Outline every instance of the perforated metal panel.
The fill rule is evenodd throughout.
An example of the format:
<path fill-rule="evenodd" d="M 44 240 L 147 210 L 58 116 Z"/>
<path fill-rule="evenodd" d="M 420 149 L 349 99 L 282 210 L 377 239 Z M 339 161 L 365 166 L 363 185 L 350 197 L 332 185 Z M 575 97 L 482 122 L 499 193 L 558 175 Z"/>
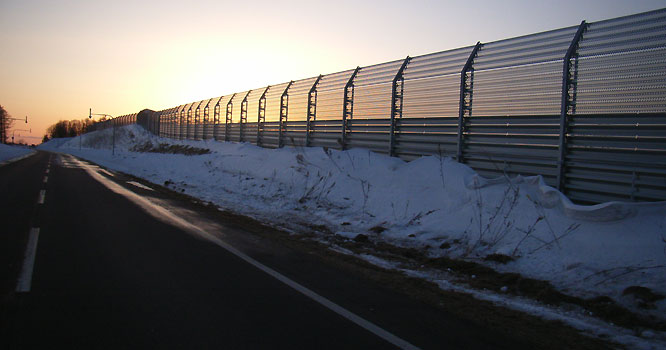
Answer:
<path fill-rule="evenodd" d="M 247 96 L 247 114 L 245 122 L 242 124 L 240 140 L 244 142 L 248 142 L 256 144 L 257 140 L 257 129 L 258 121 L 259 105 L 260 99 L 263 93 L 266 89 L 266 86 L 261 88 L 253 89 Z"/>
<path fill-rule="evenodd" d="M 398 60 L 390 62 L 361 68 L 353 81 L 353 99 L 351 118 L 348 122 L 348 134 L 346 138 L 348 147 L 358 147 L 371 149 L 376 152 L 384 153 L 388 150 L 391 109 L 392 82 L 404 60 Z"/>
<path fill-rule="evenodd" d="M 404 83 L 404 88 L 402 118 L 398 122 L 398 131 L 396 135 L 396 155 L 406 159 L 411 159 L 426 154 L 437 154 L 445 156 L 455 156 L 456 151 L 458 116 L 458 108 L 460 93 L 460 72 L 472 51 L 472 47 L 466 47 L 412 58 L 403 73 Z"/>
<path fill-rule="evenodd" d="M 576 114 L 632 113 L 651 113 L 666 111 L 666 9 L 653 12 L 592 23 L 583 35 L 578 52 L 577 70 L 578 80 L 576 103 Z"/>
<path fill-rule="evenodd" d="M 339 120 L 342 118 L 343 110 L 343 106 L 344 88 L 354 70 L 348 70 L 342 72 L 325 75 L 322 77 L 316 89 L 317 95 L 317 103 L 316 120 L 318 121 L 329 120 Z M 314 131 L 318 132 L 319 128 Z"/>
<path fill-rule="evenodd" d="M 226 132 L 226 121 L 228 108 L 231 108 L 230 111 L 233 111 L 233 105 L 230 105 L 231 99 L 236 95 L 232 94 L 222 96 L 216 104 L 216 106 L 219 106 L 219 115 L 216 120 L 214 115 L 214 138 L 221 141 L 225 140 Z"/>

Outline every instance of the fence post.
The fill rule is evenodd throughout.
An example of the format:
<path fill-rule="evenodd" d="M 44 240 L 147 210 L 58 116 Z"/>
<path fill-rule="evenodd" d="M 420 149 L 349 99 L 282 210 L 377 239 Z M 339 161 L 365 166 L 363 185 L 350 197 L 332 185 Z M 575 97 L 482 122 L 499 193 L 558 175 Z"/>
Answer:
<path fill-rule="evenodd" d="M 290 81 L 285 89 L 282 94 L 280 100 L 280 117 L 279 121 L 278 142 L 278 148 L 283 147 L 283 132 L 284 124 L 287 120 L 288 114 L 288 90 L 294 81 Z"/>
<path fill-rule="evenodd" d="M 214 111 L 212 127 L 213 127 L 212 138 L 213 140 L 217 140 L 217 132 L 219 128 L 220 113 L 221 109 L 220 102 L 223 97 L 221 97 L 216 103 L 214 107 Z"/>
<path fill-rule="evenodd" d="M 200 109 L 201 101 L 197 106 L 195 110 L 194 117 L 194 128 L 193 139 L 197 141 L 197 131 L 201 126 L 200 127 L 201 121 L 201 107 Z"/>
<path fill-rule="evenodd" d="M 263 127 L 265 122 L 266 94 L 270 88 L 269 84 L 264 90 L 259 100 L 258 109 L 258 116 L 256 142 L 256 146 L 261 146 L 262 140 L 263 131 Z"/>
<path fill-rule="evenodd" d="M 312 121 L 316 120 L 316 110 L 317 92 L 316 88 L 318 84 L 322 77 L 322 75 L 319 75 L 309 91 L 308 97 L 307 110 L 305 146 L 309 147 L 311 143 L 310 135 L 312 128 Z"/>
<path fill-rule="evenodd" d="M 392 83 L 391 108 L 389 136 L 389 143 L 388 156 L 394 156 L 396 123 L 397 123 L 396 119 L 402 118 L 402 109 L 404 86 L 404 82 L 403 73 L 411 58 L 407 56 L 395 76 Z M 400 84 L 400 88 L 398 92 L 398 82 Z"/>
<path fill-rule="evenodd" d="M 210 103 L 213 99 L 210 99 L 204 108 L 203 120 L 202 133 L 202 139 L 206 141 L 207 129 L 209 129 L 210 113 Z"/>
<path fill-rule="evenodd" d="M 229 141 L 229 136 L 230 130 L 229 130 L 232 119 L 233 104 L 232 102 L 235 97 L 236 93 L 234 93 L 228 102 L 226 108 L 225 129 L 225 137 L 224 142 Z"/>
<path fill-rule="evenodd" d="M 457 147 L 456 160 L 461 163 L 464 162 L 463 155 L 463 142 L 464 144 L 463 136 L 466 131 L 465 122 L 465 115 L 470 118 L 472 110 L 473 80 L 473 62 L 477 55 L 479 50 L 482 46 L 481 42 L 477 42 L 461 72 L 460 94 L 458 123 L 457 140 Z M 468 79 L 468 73 L 471 73 Z"/>
<path fill-rule="evenodd" d="M 358 65 L 352 74 L 344 88 L 343 111 L 342 119 L 341 138 L 340 140 L 341 150 L 346 150 L 347 134 L 349 128 L 348 124 L 350 119 L 353 117 L 354 83 L 353 83 L 355 78 L 360 69 Z"/>
<path fill-rule="evenodd" d="M 185 121 L 185 107 L 184 105 L 180 112 L 180 116 L 179 133 L 179 139 L 182 140 L 183 140 L 183 125 Z"/>
<path fill-rule="evenodd" d="M 588 25 L 584 19 L 579 26 L 577 31 L 564 57 L 563 64 L 561 107 L 559 135 L 557 169 L 557 189 L 564 194 L 565 190 L 565 167 L 567 143 L 567 139 L 566 134 L 568 133 L 569 111 L 571 110 L 571 114 L 575 114 L 576 93 L 577 81 L 572 75 L 571 63 L 572 59 L 577 60 L 577 52 L 579 44 L 583 34 L 586 30 Z M 575 70 L 573 74 L 577 76 L 577 65 L 573 65 Z"/>
<path fill-rule="evenodd" d="M 187 124 L 185 136 L 185 139 L 189 139 L 189 134 L 191 129 L 192 119 L 192 109 L 193 105 L 190 105 L 187 112 Z"/>
<path fill-rule="evenodd" d="M 241 103 L 241 112 L 239 124 L 239 142 L 243 142 L 244 137 L 243 132 L 244 134 L 244 130 L 243 128 L 245 123 L 247 123 L 247 106 L 248 104 L 247 99 L 249 95 L 252 90 L 249 90 L 246 94 L 244 98 Z"/>

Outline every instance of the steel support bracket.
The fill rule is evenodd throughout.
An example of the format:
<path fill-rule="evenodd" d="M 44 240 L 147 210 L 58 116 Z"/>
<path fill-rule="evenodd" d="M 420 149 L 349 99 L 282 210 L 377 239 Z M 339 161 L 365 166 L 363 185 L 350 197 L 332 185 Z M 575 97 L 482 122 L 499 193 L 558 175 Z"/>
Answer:
<path fill-rule="evenodd" d="M 267 91 L 271 88 L 268 85 L 264 90 L 262 94 L 259 99 L 258 107 L 257 122 L 257 127 L 256 144 L 261 147 L 261 137 L 263 133 L 263 127 L 265 120 L 266 96 Z"/>
<path fill-rule="evenodd" d="M 472 108 L 473 80 L 473 66 L 474 60 L 477 56 L 480 49 L 483 45 L 481 42 L 477 42 L 472 51 L 461 72 L 460 93 L 458 122 L 457 139 L 457 145 L 456 160 L 461 163 L 464 162 L 463 154 L 464 144 L 463 136 L 466 131 L 465 118 L 471 116 Z M 471 73 L 471 74 L 468 80 L 467 73 Z"/>
<path fill-rule="evenodd" d="M 395 76 L 392 82 L 391 109 L 389 135 L 389 141 L 388 156 L 394 156 L 395 148 L 395 134 L 398 120 L 402 118 L 402 108 L 404 88 L 404 82 L 403 75 L 404 71 L 411 59 L 411 57 L 407 56 Z M 398 92 L 398 84 L 400 84 L 400 88 Z"/>
<path fill-rule="evenodd" d="M 233 103 L 232 102 L 235 97 L 236 93 L 234 93 L 228 102 L 226 108 L 225 129 L 225 137 L 224 141 L 229 141 L 230 133 L 230 126 L 232 122 Z"/>
<path fill-rule="evenodd" d="M 349 126 L 348 125 L 349 121 L 353 116 L 354 85 L 354 80 L 361 68 L 357 66 L 346 84 L 344 88 L 343 111 L 342 119 L 341 136 L 340 143 L 342 151 L 346 149 L 347 139 L 347 134 L 349 130 Z"/>
<path fill-rule="evenodd" d="M 290 81 L 280 97 L 280 117 L 279 121 L 278 144 L 278 148 L 282 148 L 284 143 L 283 140 L 283 136 L 285 125 L 287 121 L 288 113 L 288 90 L 294 82 Z"/>
<path fill-rule="evenodd" d="M 580 41 L 585 31 L 587 30 L 588 24 L 583 20 L 579 26 L 577 31 L 564 57 L 563 62 L 562 88 L 561 95 L 561 108 L 558 149 L 557 170 L 557 189 L 561 192 L 565 193 L 565 167 L 567 144 L 567 137 L 569 122 L 569 113 L 570 109 L 575 114 L 576 90 L 577 82 L 574 77 L 578 72 L 571 73 L 572 64 L 571 63 L 572 59 L 577 59 L 577 53 Z"/>
<path fill-rule="evenodd" d="M 252 90 L 249 90 L 244 97 L 241 103 L 241 112 L 239 124 L 239 142 L 243 142 L 244 140 L 244 126 L 247 122 L 247 103 L 248 105 L 247 99 Z"/>
<path fill-rule="evenodd" d="M 321 79 L 323 75 L 319 75 L 316 79 L 308 93 L 307 117 L 306 122 L 306 127 L 305 146 L 308 147 L 311 145 L 311 141 L 312 121 L 316 120 L 316 112 L 317 92 L 316 88 Z"/>

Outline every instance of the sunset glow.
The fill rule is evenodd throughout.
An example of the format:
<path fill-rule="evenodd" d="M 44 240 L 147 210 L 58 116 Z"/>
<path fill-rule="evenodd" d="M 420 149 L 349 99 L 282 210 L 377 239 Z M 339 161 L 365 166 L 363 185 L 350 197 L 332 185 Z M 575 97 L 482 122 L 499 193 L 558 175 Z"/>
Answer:
<path fill-rule="evenodd" d="M 527 1 L 481 1 L 467 4 L 457 1 L 342 1 L 332 2 L 298 1 L 275 2 L 269 1 L 238 2 L 216 1 L 153 1 L 133 2 L 4 0 L 0 5 L 0 104 L 15 118 L 29 117 L 29 126 L 16 124 L 15 128 L 33 130 L 23 139 L 30 143 L 38 143 L 48 126 L 62 119 L 83 119 L 90 110 L 115 116 L 135 113 L 145 108 L 159 110 L 202 99 L 387 61 L 449 49 L 577 24 L 584 19 L 592 21 L 656 9 L 664 6 L 663 1 L 560 1 L 544 4 Z"/>

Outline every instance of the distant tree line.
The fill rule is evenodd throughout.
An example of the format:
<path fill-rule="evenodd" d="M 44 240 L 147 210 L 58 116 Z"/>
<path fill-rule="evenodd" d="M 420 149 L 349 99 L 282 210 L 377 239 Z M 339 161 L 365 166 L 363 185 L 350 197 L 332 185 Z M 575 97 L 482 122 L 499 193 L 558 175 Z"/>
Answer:
<path fill-rule="evenodd" d="M 84 133 L 93 125 L 99 122 L 103 122 L 107 119 L 103 117 L 98 120 L 99 121 L 94 121 L 90 119 L 85 118 L 80 120 L 62 120 L 48 127 L 46 136 L 44 134 L 43 142 L 47 141 L 50 139 L 55 138 L 74 137 L 80 135 Z"/>
<path fill-rule="evenodd" d="M 9 114 L 5 109 L 4 107 L 0 105 L 0 142 L 3 143 L 7 143 L 9 133 L 9 129 L 12 127 L 13 121 L 13 120 Z"/>

